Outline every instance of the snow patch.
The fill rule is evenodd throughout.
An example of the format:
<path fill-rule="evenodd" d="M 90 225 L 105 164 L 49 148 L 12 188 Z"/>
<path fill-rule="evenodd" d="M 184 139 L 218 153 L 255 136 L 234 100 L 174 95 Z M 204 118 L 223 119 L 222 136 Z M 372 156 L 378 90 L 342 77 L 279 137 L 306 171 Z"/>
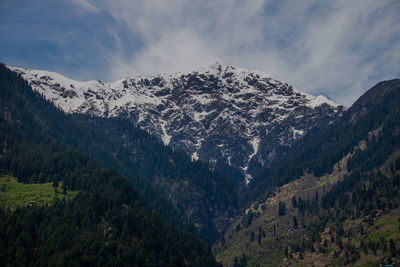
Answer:
<path fill-rule="evenodd" d="M 137 123 L 138 124 L 143 121 L 144 121 L 144 117 L 143 117 L 142 113 L 139 113 L 139 117 Z"/>
<path fill-rule="evenodd" d="M 322 95 L 314 96 L 310 95 L 306 95 L 306 97 L 309 101 L 306 105 L 312 108 L 315 108 L 322 105 L 322 104 L 326 104 L 325 103 L 331 106 L 337 107 L 340 105 Z"/>
<path fill-rule="evenodd" d="M 304 135 L 304 131 L 302 130 L 298 130 L 293 127 L 291 127 L 291 129 L 293 133 L 293 138 L 295 139 L 299 137 Z"/>
<path fill-rule="evenodd" d="M 215 146 L 231 166 L 231 159 L 235 167 L 241 168 L 246 176 L 246 184 L 253 178 L 247 173 L 249 162 L 258 153 L 261 133 L 264 130 L 266 135 L 289 117 L 297 120 L 302 124 L 301 118 L 307 116 L 295 111 L 300 107 L 314 108 L 326 103 L 336 109 L 339 105 L 323 96 L 314 96 L 297 91 L 290 86 L 273 79 L 267 75 L 259 72 L 227 66 L 217 63 L 194 72 L 154 75 L 156 76 L 134 76 L 113 82 L 91 81 L 86 82 L 74 81 L 56 73 L 51 72 L 8 67 L 23 76 L 31 85 L 33 89 L 43 95 L 66 113 L 85 113 L 89 112 L 93 115 L 107 117 L 117 117 L 121 114 L 134 114 L 138 119 L 137 123 L 141 124 L 141 128 L 159 137 L 165 144 L 169 146 L 172 136 L 167 133 L 176 133 L 177 138 L 182 133 L 189 138 L 183 140 L 179 139 L 179 143 L 188 148 L 193 160 L 198 160 L 198 154 L 204 141 L 208 141 L 218 128 L 221 122 L 232 127 L 234 137 L 238 137 L 252 147 L 247 149 L 244 163 L 238 166 L 232 158 L 236 156 L 226 149 L 227 144 L 223 141 Z M 208 91 L 198 87 L 188 88 L 182 91 L 190 76 L 194 76 L 205 83 L 210 83 L 211 74 L 218 79 L 218 91 Z M 289 137 L 298 138 L 306 133 L 290 127 Z M 283 145 L 285 141 L 281 137 L 278 144 Z M 184 118 L 188 118 L 184 123 L 173 123 L 179 122 Z M 212 138 L 224 138 L 219 136 Z"/>
<path fill-rule="evenodd" d="M 250 142 L 253 148 L 253 153 L 250 155 L 249 160 L 255 155 L 257 154 L 259 146 L 260 138 L 258 137 L 256 137 L 252 139 L 251 142 Z"/>
<path fill-rule="evenodd" d="M 246 173 L 248 169 L 248 165 L 251 159 L 257 154 L 259 147 L 260 138 L 258 137 L 254 137 L 250 142 L 253 148 L 253 152 L 250 156 L 249 154 L 247 165 L 246 163 L 246 166 L 241 168 L 245 174 L 245 179 L 246 185 L 249 183 L 252 178 L 252 177 L 250 174 Z"/>
<path fill-rule="evenodd" d="M 245 174 L 245 182 L 247 186 L 253 177 L 249 174 Z"/>
<path fill-rule="evenodd" d="M 192 161 L 196 161 L 199 160 L 198 154 L 197 151 L 193 153 L 191 157 L 192 159 Z"/>
<path fill-rule="evenodd" d="M 202 119 L 208 115 L 212 113 L 212 111 L 208 112 L 205 111 L 201 112 L 194 112 L 193 119 L 197 122 L 198 122 Z"/>
<path fill-rule="evenodd" d="M 166 123 L 167 122 L 163 122 L 161 125 L 162 131 L 162 139 L 165 145 L 169 145 L 170 141 L 172 136 L 168 135 L 165 127 Z"/>

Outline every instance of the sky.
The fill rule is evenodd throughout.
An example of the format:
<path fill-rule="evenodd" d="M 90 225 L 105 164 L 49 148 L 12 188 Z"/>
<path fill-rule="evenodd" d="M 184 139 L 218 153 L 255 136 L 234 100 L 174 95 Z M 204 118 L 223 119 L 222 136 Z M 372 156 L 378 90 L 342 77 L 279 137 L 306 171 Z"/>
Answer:
<path fill-rule="evenodd" d="M 68 0 L 0 0 L 0 62 L 13 66 L 47 70 L 58 72 L 72 79 L 83 81 L 96 79 L 110 81 L 135 75 L 153 75 L 161 73 L 188 72 L 218 62 L 222 64 L 264 72 L 274 78 L 290 84 L 298 90 L 316 95 L 322 94 L 348 107 L 362 94 L 379 81 L 400 77 L 400 0 L 201 0 Z"/>

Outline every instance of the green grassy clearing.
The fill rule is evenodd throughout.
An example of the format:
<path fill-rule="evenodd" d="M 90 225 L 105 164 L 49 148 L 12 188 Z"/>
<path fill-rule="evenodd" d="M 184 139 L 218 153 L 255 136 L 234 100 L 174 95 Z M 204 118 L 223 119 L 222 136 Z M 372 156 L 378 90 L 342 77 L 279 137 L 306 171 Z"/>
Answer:
<path fill-rule="evenodd" d="M 311 187 L 306 189 L 305 191 L 309 191 L 317 189 L 323 187 L 324 185 L 331 184 L 337 181 L 338 177 L 339 176 L 331 176 L 326 178 L 324 177 L 319 179 L 314 186 Z"/>
<path fill-rule="evenodd" d="M 275 217 L 276 216 L 272 215 L 270 216 L 269 216 L 266 218 L 265 219 L 266 222 L 269 222 L 275 219 Z"/>
<path fill-rule="evenodd" d="M 4 176 L 0 176 L 0 207 L 4 209 L 9 209 L 14 210 L 18 207 L 22 207 L 30 205 L 37 205 L 42 206 L 47 204 L 48 205 L 52 204 L 56 198 L 62 199 L 65 198 L 70 199 L 77 195 L 78 191 L 67 191 L 66 196 L 62 192 L 62 183 L 59 184 L 57 193 L 56 193 L 52 183 L 48 183 L 26 184 L 18 182 L 16 178 L 6 175 L 2 175 Z M 5 191 L 3 191 L 3 187 L 5 187 Z"/>

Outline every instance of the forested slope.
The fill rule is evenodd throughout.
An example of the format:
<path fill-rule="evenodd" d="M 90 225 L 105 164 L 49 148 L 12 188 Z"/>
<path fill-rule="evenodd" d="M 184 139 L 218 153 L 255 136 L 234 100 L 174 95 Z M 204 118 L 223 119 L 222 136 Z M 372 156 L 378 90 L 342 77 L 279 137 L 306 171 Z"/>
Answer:
<path fill-rule="evenodd" d="M 387 127 L 395 127 L 394 122 L 387 121 L 398 118 L 400 93 L 400 80 L 396 79 L 379 83 L 369 90 L 358 100 L 340 117 L 333 121 L 328 121 L 316 127 L 306 135 L 300 143 L 293 147 L 284 158 L 278 161 L 271 167 L 266 168 L 258 173 L 249 185 L 249 189 L 243 194 L 242 200 L 243 202 L 255 200 L 257 197 L 265 199 L 274 187 L 283 185 L 298 178 L 305 173 L 311 173 L 318 177 L 331 172 L 334 165 L 345 155 L 352 152 L 361 140 L 365 139 L 369 132 L 373 131 L 380 127 L 385 123 L 393 123 Z M 396 146 L 384 146 L 388 149 L 382 157 L 383 161 L 388 155 L 396 149 Z M 372 150 L 376 155 L 380 155 L 379 151 Z"/>
<path fill-rule="evenodd" d="M 19 181 L 27 183 L 44 182 L 62 183 L 64 192 L 74 189 L 80 192 L 73 199 L 56 200 L 54 204 L 46 206 L 27 206 L 13 211 L 0 209 L 0 256 L 4 266 L 85 266 L 129 265 L 146 266 L 212 266 L 216 264 L 210 252 L 196 237 L 180 232 L 165 224 L 159 216 L 153 213 L 145 201 L 125 178 L 112 170 L 103 168 L 77 151 L 67 147 L 49 143 L 36 144 L 26 143 L 19 145 L 14 143 L 13 148 L 0 159 L 2 171 L 17 177 Z"/>
<path fill-rule="evenodd" d="M 400 79 L 378 83 L 364 95 L 336 121 L 330 123 L 307 135 L 302 143 L 289 153 L 290 157 L 285 158 L 273 168 L 264 170 L 250 188 L 250 192 L 262 192 L 257 201 L 252 203 L 230 228 L 215 249 L 218 258 L 229 265 L 285 266 L 289 265 L 302 266 L 377 266 L 399 262 L 400 234 L 400 206 Z"/>
<path fill-rule="evenodd" d="M 235 215 L 237 203 L 234 187 L 229 180 L 222 175 L 212 170 L 207 164 L 200 162 L 192 162 L 190 158 L 183 153 L 175 151 L 159 143 L 157 139 L 134 127 L 127 121 L 120 119 L 104 119 L 79 115 L 66 115 L 36 93 L 32 91 L 25 81 L 2 65 L 0 73 L 1 77 L 0 81 L 1 129 L 0 144 L 3 152 L 9 151 L 15 143 L 25 140 L 32 140 L 37 143 L 43 143 L 46 139 L 61 144 L 68 144 L 97 160 L 107 167 L 111 167 L 122 173 L 133 183 L 149 202 L 152 208 L 161 215 L 172 225 L 176 225 L 194 233 L 198 231 L 205 240 L 211 243 L 218 238 L 219 234 L 225 227 L 230 218 Z M 197 224 L 197 230 L 192 227 L 192 223 Z"/>

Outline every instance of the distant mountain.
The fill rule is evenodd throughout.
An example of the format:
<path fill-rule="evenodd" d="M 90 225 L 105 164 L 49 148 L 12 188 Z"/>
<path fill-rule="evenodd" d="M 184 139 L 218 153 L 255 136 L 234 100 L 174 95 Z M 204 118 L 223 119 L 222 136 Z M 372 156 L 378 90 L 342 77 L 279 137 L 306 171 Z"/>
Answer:
<path fill-rule="evenodd" d="M 104 117 L 113 117 L 128 118 L 132 123 L 156 136 L 166 144 L 188 153 L 193 158 L 232 166 L 243 171 L 248 181 L 256 170 L 278 158 L 321 121 L 332 120 L 343 112 L 343 107 L 323 96 L 314 96 L 296 91 L 292 86 L 273 79 L 263 73 L 217 64 L 192 72 L 128 78 L 109 83 L 100 81 L 79 82 L 71 80 L 57 73 L 10 67 L 28 81 L 32 88 L 67 113 L 81 113 Z"/>

